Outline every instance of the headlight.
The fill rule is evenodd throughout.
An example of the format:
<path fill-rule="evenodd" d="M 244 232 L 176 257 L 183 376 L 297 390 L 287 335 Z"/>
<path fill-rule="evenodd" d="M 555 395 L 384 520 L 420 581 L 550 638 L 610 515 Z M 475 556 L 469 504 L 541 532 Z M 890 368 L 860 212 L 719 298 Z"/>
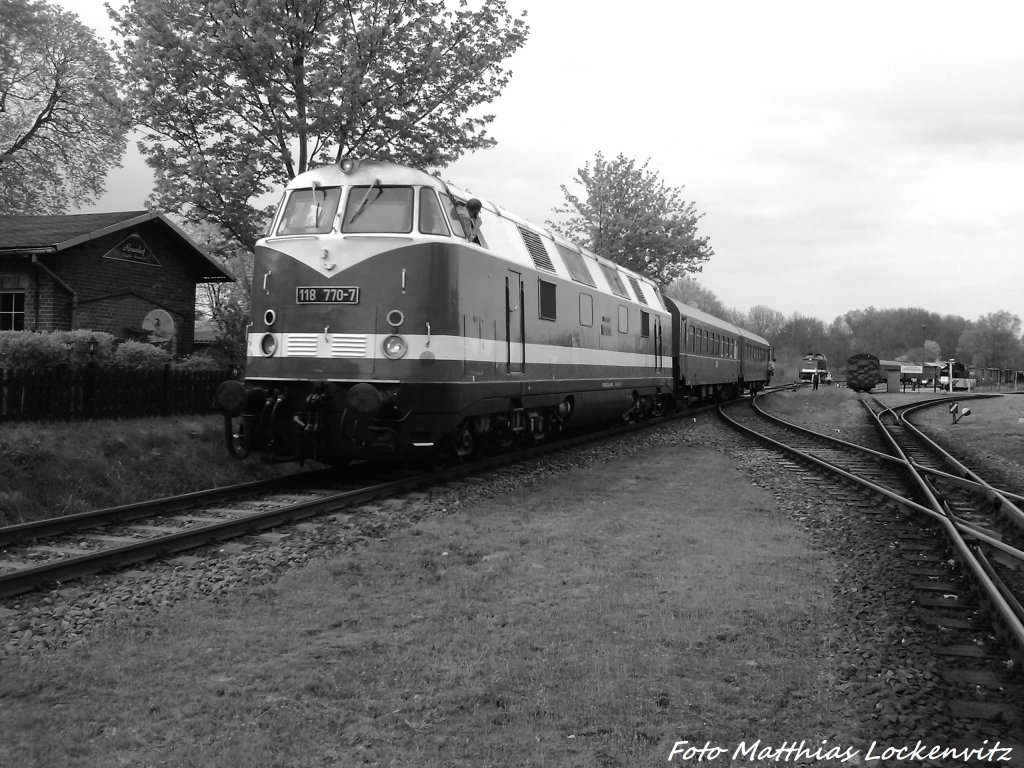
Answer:
<path fill-rule="evenodd" d="M 395 335 L 391 335 L 384 339 L 382 346 L 382 350 L 386 357 L 390 359 L 399 359 L 405 355 L 407 351 L 407 347 L 406 343 L 402 337 Z"/>
<path fill-rule="evenodd" d="M 273 334 L 268 333 L 263 335 L 260 341 L 260 347 L 263 355 L 268 357 L 273 356 L 277 349 L 277 342 Z"/>

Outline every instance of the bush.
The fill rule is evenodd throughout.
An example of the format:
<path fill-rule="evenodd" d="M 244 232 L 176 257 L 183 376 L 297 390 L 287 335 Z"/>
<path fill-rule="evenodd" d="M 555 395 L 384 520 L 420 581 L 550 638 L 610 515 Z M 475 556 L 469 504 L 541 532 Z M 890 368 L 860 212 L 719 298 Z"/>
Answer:
<path fill-rule="evenodd" d="M 39 333 L 28 331 L 0 331 L 0 365 L 16 370 L 33 370 L 57 367 L 68 364 L 69 356 L 67 347 L 51 333 Z"/>
<path fill-rule="evenodd" d="M 86 330 L 53 332 L 60 337 L 69 350 L 69 364 L 72 369 L 79 369 L 84 368 L 91 362 L 101 365 L 109 365 L 113 362 L 117 345 L 117 339 L 110 333 Z M 94 340 L 96 344 L 95 352 L 90 352 L 90 344 Z"/>
<path fill-rule="evenodd" d="M 90 361 L 100 364 L 113 362 L 116 339 L 112 334 L 87 330 L 45 332 L 25 331 L 0 331 L 0 366 L 20 371 L 29 370 L 43 370 L 66 366 L 72 369 L 85 368 Z M 89 347 L 92 340 L 96 340 L 96 351 L 91 353 Z"/>
<path fill-rule="evenodd" d="M 171 362 L 171 355 L 166 351 L 147 343 L 131 341 L 127 341 L 118 345 L 115 351 L 113 361 L 115 366 L 130 370 L 143 371 L 160 369 Z"/>
<path fill-rule="evenodd" d="M 214 371 L 223 370 L 227 367 L 207 352 L 199 352 L 185 358 L 175 363 L 173 367 L 180 370 L 201 371 Z"/>

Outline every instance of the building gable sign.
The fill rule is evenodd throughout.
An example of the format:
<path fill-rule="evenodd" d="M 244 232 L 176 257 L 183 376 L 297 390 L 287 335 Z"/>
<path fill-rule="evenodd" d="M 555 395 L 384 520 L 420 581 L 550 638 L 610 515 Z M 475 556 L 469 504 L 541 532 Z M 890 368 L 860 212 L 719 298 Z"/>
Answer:
<path fill-rule="evenodd" d="M 138 234 L 133 233 L 119 244 L 103 255 L 104 258 L 154 266 L 162 266 L 155 254 Z"/>

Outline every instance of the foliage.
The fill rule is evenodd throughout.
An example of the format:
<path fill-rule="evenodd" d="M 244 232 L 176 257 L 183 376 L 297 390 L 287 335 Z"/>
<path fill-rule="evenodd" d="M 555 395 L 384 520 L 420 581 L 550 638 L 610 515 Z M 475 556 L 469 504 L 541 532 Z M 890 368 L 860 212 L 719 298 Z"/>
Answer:
<path fill-rule="evenodd" d="M 224 447 L 223 420 L 218 414 L 187 417 L 161 417 L 131 420 L 111 419 L 77 422 L 44 423 L 0 421 L 0 526 L 133 503 L 279 475 L 292 469 L 287 465 L 258 462 L 240 462 L 231 458 Z"/>
<path fill-rule="evenodd" d="M 145 134 L 139 145 L 156 174 L 155 205 L 192 219 L 215 221 L 240 244 L 251 249 L 268 215 L 255 200 L 316 163 L 330 162 L 356 153 L 423 167 L 447 165 L 465 153 L 495 144 L 485 131 L 494 116 L 478 111 L 499 95 L 510 77 L 502 62 L 525 43 L 528 29 L 523 18 L 513 19 L 502 0 L 481 0 L 472 11 L 463 0 L 451 11 L 443 0 L 406 0 L 384 4 L 369 0 L 292 0 L 282 3 L 224 0 L 130 0 L 121 13 L 111 12 L 121 37 L 120 60 L 126 71 L 129 102 L 136 105 L 134 118 Z"/>
<path fill-rule="evenodd" d="M 730 319 L 731 311 L 727 309 L 714 293 L 700 285 L 696 280 L 688 277 L 679 277 L 672 281 L 665 291 L 666 295 L 690 306 L 723 319 Z"/>
<path fill-rule="evenodd" d="M 979 317 L 974 326 L 964 331 L 959 340 L 957 348 L 957 358 L 966 361 L 970 365 L 993 368 L 1013 368 L 1024 364 L 1024 354 L 1022 354 L 1021 325 L 1020 318 L 1004 310 Z"/>
<path fill-rule="evenodd" d="M 553 210 L 567 218 L 561 223 L 547 222 L 556 231 L 627 268 L 645 274 L 664 286 L 687 274 L 700 272 L 703 264 L 714 255 L 707 236 L 698 237 L 696 224 L 703 215 L 696 212 L 694 204 L 683 199 L 682 188 L 668 187 L 658 174 L 648 169 L 649 160 L 640 165 L 621 154 L 609 161 L 598 151 L 591 166 L 589 162 L 578 170 L 574 182 L 584 188 L 581 196 L 561 185 L 567 204 Z"/>
<path fill-rule="evenodd" d="M 67 364 L 68 354 L 67 347 L 51 334 L 37 334 L 27 331 L 0 331 L 0 365 L 16 370 L 22 370 L 48 368 Z"/>
<path fill-rule="evenodd" d="M 224 366 L 213 356 L 206 352 L 198 352 L 174 363 L 173 367 L 178 370 L 199 371 L 210 371 L 223 370 Z"/>
<path fill-rule="evenodd" d="M 171 362 L 171 355 L 165 350 L 148 343 L 133 341 L 125 341 L 117 346 L 114 356 L 114 365 L 121 368 L 138 371 L 159 369 Z"/>
<path fill-rule="evenodd" d="M 952 357 L 977 367 L 1024 370 L 1024 340 L 1021 336 L 1021 319 L 1005 311 L 994 312 L 972 321 L 953 315 L 942 315 L 918 308 L 877 309 L 873 307 L 847 312 L 826 325 L 823 321 L 796 313 L 787 318 L 782 313 L 763 305 L 756 306 L 744 315 L 725 308 L 715 295 L 690 277 L 673 282 L 667 290 L 668 295 L 735 323 L 768 339 L 775 348 L 777 379 L 783 380 L 796 375 L 799 358 L 809 352 L 825 353 L 834 376 L 840 376 L 848 356 L 860 352 L 868 352 L 882 359 L 921 363 L 940 361 Z"/>
<path fill-rule="evenodd" d="M 189 227 L 189 233 L 234 280 L 233 282 L 206 283 L 198 285 L 197 298 L 200 311 L 211 318 L 219 334 L 211 346 L 214 353 L 227 361 L 242 362 L 246 356 L 246 336 L 249 319 L 253 263 L 253 253 L 240 247 L 219 227 L 209 222 Z"/>
<path fill-rule="evenodd" d="M 763 305 L 754 305 L 745 315 L 740 325 L 745 328 L 769 340 L 775 338 L 780 334 L 785 323 L 785 317 L 782 312 Z"/>
<path fill-rule="evenodd" d="M 75 15 L 37 0 L 6 0 L 0 4 L 0 213 L 48 214 L 65 212 L 69 207 L 89 203 L 101 195 L 109 166 L 118 165 L 126 144 L 127 125 L 123 118 L 123 106 L 114 88 L 113 60 L 89 28 L 83 26 Z"/>
<path fill-rule="evenodd" d="M 960 317 L 948 315 L 944 316 L 920 308 L 878 309 L 870 306 L 866 309 L 847 312 L 843 318 L 850 330 L 852 352 L 870 352 L 882 359 L 894 359 L 912 350 L 922 350 L 928 341 L 942 350 L 954 350 L 961 335 L 968 325 L 968 321 Z"/>
<path fill-rule="evenodd" d="M 74 369 L 83 368 L 90 362 L 101 364 L 113 362 L 116 338 L 109 333 L 85 330 L 38 332 L 30 331 L 0 331 L 0 366 L 16 370 L 41 370 L 64 366 Z M 90 343 L 95 339 L 96 351 L 90 351 Z"/>
<path fill-rule="evenodd" d="M 40 371 L 63 367 L 73 370 L 82 369 L 92 364 L 102 367 L 120 367 L 135 370 L 156 370 L 173 361 L 167 351 L 145 342 L 129 341 L 120 342 L 110 333 L 80 329 L 72 331 L 37 332 L 33 331 L 0 331 L 0 367 L 20 371 Z M 173 367 L 185 370 L 221 370 L 225 366 L 208 353 L 201 352 L 174 363 Z"/>

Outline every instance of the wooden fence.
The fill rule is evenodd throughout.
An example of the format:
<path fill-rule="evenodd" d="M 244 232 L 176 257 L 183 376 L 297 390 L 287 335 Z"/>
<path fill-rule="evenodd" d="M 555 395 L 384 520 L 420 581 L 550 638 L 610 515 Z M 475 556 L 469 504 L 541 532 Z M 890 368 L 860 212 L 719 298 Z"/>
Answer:
<path fill-rule="evenodd" d="M 0 370 L 0 422 L 130 418 L 213 413 L 215 388 L 230 375 L 225 371 L 205 371 L 175 370 L 168 365 L 157 371 L 123 371 L 92 366 L 82 369 L 71 370 L 64 368 L 41 372 Z"/>

